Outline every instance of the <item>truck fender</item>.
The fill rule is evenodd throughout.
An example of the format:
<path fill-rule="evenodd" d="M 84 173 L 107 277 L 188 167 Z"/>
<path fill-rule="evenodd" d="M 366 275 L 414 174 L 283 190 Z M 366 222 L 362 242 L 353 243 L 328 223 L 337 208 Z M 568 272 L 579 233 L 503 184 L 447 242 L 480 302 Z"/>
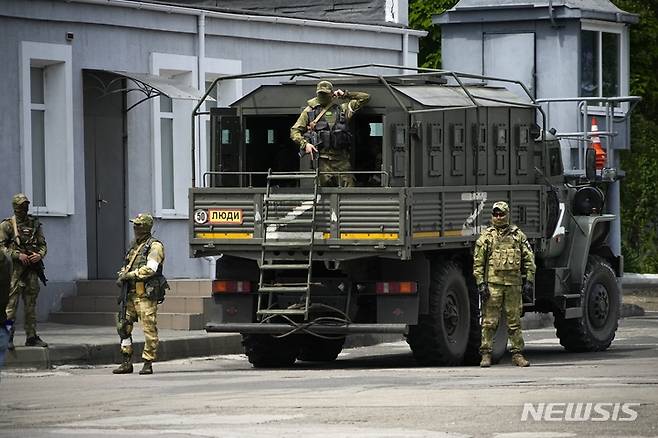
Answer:
<path fill-rule="evenodd" d="M 585 271 L 595 229 L 598 224 L 605 222 L 611 222 L 617 219 L 615 215 L 604 214 L 599 216 L 576 216 L 571 219 L 576 222 L 571 228 L 571 236 L 572 240 L 571 249 L 569 255 L 569 262 L 571 277 L 571 283 L 579 288 L 585 275 Z"/>

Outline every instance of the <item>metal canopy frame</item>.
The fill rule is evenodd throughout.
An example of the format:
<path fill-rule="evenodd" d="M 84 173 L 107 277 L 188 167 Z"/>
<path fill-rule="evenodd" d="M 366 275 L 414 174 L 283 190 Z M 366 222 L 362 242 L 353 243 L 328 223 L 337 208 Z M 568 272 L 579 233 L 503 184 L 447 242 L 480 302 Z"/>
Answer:
<path fill-rule="evenodd" d="M 227 80 L 288 77 L 291 82 L 298 77 L 303 77 L 315 79 L 325 79 L 331 77 L 364 78 L 373 79 L 384 85 L 399 106 L 407 115 L 410 121 L 411 115 L 416 113 L 441 112 L 447 110 L 441 107 L 418 110 L 411 110 L 405 106 L 399 96 L 401 92 L 392 86 L 411 79 L 438 80 L 452 79 L 460 87 L 471 103 L 463 108 L 479 108 L 483 106 L 479 101 L 489 101 L 519 107 L 533 108 L 541 115 L 542 123 L 541 136 L 545 141 L 546 116 L 543 109 L 535 100 L 526 86 L 521 81 L 488 76 L 445 70 L 382 64 L 361 64 L 330 69 L 296 68 L 281 69 L 222 76 L 215 79 L 202 96 L 193 110 L 191 116 L 191 136 L 192 188 L 196 187 L 196 117 L 210 113 L 199 110 L 219 82 Z M 464 83 L 464 79 L 472 79 L 479 80 L 482 85 L 487 81 L 493 81 L 519 85 L 525 91 L 530 103 L 526 104 L 483 96 L 472 93 Z M 414 72 L 388 75 L 363 73 L 358 71 L 368 68 Z"/>
<path fill-rule="evenodd" d="M 113 94 L 125 92 L 127 94 L 131 92 L 141 93 L 144 97 L 126 109 L 125 112 L 129 111 L 140 104 L 152 98 L 164 96 L 174 99 L 193 100 L 197 100 L 203 98 L 213 99 L 206 96 L 200 91 L 192 87 L 180 84 L 171 79 L 156 75 L 144 73 L 137 73 L 114 70 L 88 69 L 89 74 L 98 84 L 98 88 L 102 93 L 101 97 Z M 97 76 L 92 73 L 97 72 L 109 73 L 117 76 L 107 83 Z M 135 85 L 132 87 L 128 86 L 121 88 L 114 88 L 120 81 L 124 79 L 129 79 Z"/>

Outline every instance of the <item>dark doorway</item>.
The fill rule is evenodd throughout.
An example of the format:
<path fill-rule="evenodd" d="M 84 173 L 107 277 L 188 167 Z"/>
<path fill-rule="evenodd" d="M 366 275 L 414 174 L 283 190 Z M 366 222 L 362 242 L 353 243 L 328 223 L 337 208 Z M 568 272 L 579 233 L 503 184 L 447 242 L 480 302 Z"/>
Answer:
<path fill-rule="evenodd" d="M 299 148 L 290 138 L 290 129 L 297 119 L 298 115 L 282 115 L 280 116 L 248 116 L 244 118 L 245 122 L 244 142 L 246 153 L 246 170 L 252 172 L 265 172 L 270 168 L 274 171 L 299 171 Z M 258 176 L 253 179 L 253 186 L 266 186 L 266 176 Z M 298 182 L 288 182 L 294 186 Z"/>
<path fill-rule="evenodd" d="M 88 275 L 90 279 L 107 279 L 114 278 L 122 263 L 125 250 L 125 225 L 126 221 L 125 206 L 125 141 L 126 137 L 125 102 L 125 93 L 120 90 L 125 88 L 125 80 L 113 74 L 93 71 L 83 73 L 85 163 L 88 258 Z"/>

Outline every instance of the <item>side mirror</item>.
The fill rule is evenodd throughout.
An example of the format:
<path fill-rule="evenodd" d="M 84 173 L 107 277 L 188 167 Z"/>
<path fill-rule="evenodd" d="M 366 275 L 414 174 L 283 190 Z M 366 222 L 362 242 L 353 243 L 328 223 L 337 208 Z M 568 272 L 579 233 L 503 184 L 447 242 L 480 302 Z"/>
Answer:
<path fill-rule="evenodd" d="M 595 179 L 596 175 L 596 153 L 594 148 L 590 147 L 586 149 L 585 162 L 585 174 L 587 179 L 591 181 Z"/>

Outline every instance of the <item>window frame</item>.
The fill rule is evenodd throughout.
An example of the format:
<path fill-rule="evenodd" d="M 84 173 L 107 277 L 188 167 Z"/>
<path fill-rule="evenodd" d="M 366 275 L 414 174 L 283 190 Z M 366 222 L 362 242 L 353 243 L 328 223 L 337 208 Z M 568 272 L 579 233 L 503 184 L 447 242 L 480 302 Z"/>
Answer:
<path fill-rule="evenodd" d="M 44 164 L 45 206 L 30 205 L 30 213 L 42 216 L 67 216 L 75 214 L 73 116 L 72 81 L 72 48 L 68 45 L 22 41 L 20 47 L 19 80 L 19 103 L 22 189 L 30 199 L 34 199 L 33 174 L 32 119 L 32 110 L 44 111 Z M 43 68 L 43 93 L 44 103 L 33 105 L 31 97 L 31 71 L 32 67 Z"/>
<path fill-rule="evenodd" d="M 151 125 L 153 158 L 153 199 L 155 216 L 164 219 L 188 219 L 189 215 L 188 209 L 187 194 L 191 178 L 190 149 L 190 143 L 191 130 L 189 118 L 195 102 L 181 99 L 172 99 L 172 112 L 164 112 L 160 111 L 160 97 L 152 99 L 151 106 L 152 121 Z M 155 75 L 174 78 L 182 84 L 195 87 L 197 78 L 197 56 L 179 55 L 153 52 L 151 56 L 150 73 Z M 173 181 L 172 185 L 174 200 L 173 208 L 163 208 L 163 190 L 161 124 L 163 118 L 172 119 L 173 161 Z"/>
<path fill-rule="evenodd" d="M 598 95 L 593 97 L 603 97 L 603 33 L 609 33 L 619 35 L 618 64 L 618 84 L 619 96 L 627 96 L 629 92 L 629 66 L 628 49 L 629 51 L 628 29 L 626 25 L 618 23 L 613 23 L 594 20 L 582 20 L 579 48 L 579 71 L 578 94 L 581 95 L 582 79 L 582 32 L 588 31 L 597 33 L 597 67 Z M 605 107 L 598 105 L 588 105 L 588 112 L 595 114 L 603 114 Z M 615 113 L 625 113 L 628 108 L 628 103 L 622 103 L 619 107 L 615 109 Z"/>

